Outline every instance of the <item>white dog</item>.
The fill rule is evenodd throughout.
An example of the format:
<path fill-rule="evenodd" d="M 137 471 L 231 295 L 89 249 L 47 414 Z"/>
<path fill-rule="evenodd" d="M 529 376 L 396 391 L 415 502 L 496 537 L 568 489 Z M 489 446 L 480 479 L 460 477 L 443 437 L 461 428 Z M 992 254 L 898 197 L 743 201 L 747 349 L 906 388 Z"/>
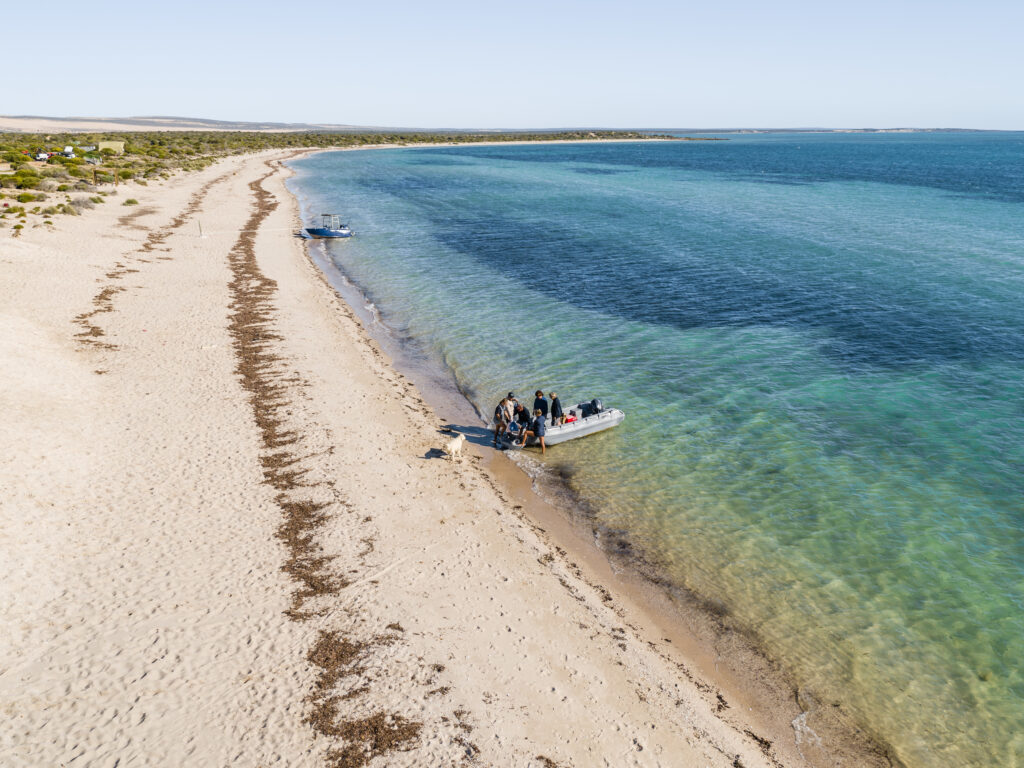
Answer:
<path fill-rule="evenodd" d="M 465 436 L 460 433 L 456 433 L 455 437 L 446 443 L 443 450 L 448 456 L 450 461 L 453 461 L 457 456 L 461 462 L 461 459 L 462 448 L 465 441 Z"/>

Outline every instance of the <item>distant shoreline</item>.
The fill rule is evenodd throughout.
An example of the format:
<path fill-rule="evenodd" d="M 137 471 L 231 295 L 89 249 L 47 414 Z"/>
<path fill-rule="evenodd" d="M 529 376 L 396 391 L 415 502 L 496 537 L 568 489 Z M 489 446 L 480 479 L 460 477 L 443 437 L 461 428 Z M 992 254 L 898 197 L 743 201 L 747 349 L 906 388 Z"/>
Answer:
<path fill-rule="evenodd" d="M 440 134 L 536 134 L 586 131 L 607 133 L 616 132 L 699 134 L 820 133 L 922 133 L 977 132 L 1010 133 L 1016 129 L 887 127 L 883 128 L 834 128 L 812 127 L 772 128 L 665 128 L 651 127 L 617 128 L 573 127 L 553 128 L 423 128 L 304 123 L 228 121 L 167 116 L 113 117 L 66 117 L 23 115 L 0 115 L 0 133 L 165 132 L 203 131 L 210 132 L 298 133 L 391 133 Z"/>

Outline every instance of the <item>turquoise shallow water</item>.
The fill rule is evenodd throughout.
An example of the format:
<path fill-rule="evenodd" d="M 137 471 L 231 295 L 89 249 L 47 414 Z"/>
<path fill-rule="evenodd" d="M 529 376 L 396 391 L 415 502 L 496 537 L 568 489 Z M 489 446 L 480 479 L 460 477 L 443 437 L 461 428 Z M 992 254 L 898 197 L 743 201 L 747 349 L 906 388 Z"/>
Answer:
<path fill-rule="evenodd" d="M 603 529 L 620 532 L 678 582 L 721 604 L 762 639 L 820 702 L 840 702 L 889 743 L 909 766 L 1011 766 L 1024 764 L 1024 233 L 1024 135 L 1020 134 L 737 136 L 726 142 L 412 149 L 321 154 L 296 162 L 293 186 L 310 212 L 344 211 L 358 237 L 328 246 L 332 261 L 364 292 L 402 343 L 448 367 L 485 414 L 505 391 L 559 390 L 564 401 L 596 395 L 628 412 L 622 428 L 551 450 L 544 465 L 564 473 Z"/>

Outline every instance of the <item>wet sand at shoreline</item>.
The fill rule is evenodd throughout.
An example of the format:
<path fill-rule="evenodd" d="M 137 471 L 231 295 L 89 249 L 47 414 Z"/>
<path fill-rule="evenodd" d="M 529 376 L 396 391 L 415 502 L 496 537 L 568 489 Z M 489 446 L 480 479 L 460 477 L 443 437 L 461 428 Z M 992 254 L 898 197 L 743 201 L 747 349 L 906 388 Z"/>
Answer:
<path fill-rule="evenodd" d="M 677 608 L 644 581 L 611 566 L 586 535 L 531 493 L 529 480 L 512 465 L 471 444 L 461 463 L 441 457 L 445 424 L 474 427 L 467 414 L 420 391 L 392 362 L 290 233 L 299 226 L 297 206 L 284 187 L 285 151 L 222 160 L 207 170 L 134 192 L 138 209 L 111 204 L 49 232 L 30 228 L 2 248 L 5 439 L 2 561 L 9 564 L 0 656 L 3 764 L 227 765 L 608 765 L 825 766 L 853 759 L 845 746 L 818 743 L 793 726 L 801 707 L 771 699 L 760 676 L 727 633 L 665 619 Z M 888 764 L 877 756 L 856 765 Z"/>

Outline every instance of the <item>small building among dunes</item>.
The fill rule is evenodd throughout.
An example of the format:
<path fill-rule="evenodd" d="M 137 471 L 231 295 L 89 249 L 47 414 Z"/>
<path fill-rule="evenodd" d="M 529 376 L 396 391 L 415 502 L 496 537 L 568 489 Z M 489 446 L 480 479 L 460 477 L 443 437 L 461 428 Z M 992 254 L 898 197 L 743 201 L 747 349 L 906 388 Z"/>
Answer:
<path fill-rule="evenodd" d="M 119 155 L 124 153 L 125 149 L 125 141 L 99 141 L 97 145 L 97 151 L 102 152 L 106 149 L 111 149 L 114 153 Z"/>

